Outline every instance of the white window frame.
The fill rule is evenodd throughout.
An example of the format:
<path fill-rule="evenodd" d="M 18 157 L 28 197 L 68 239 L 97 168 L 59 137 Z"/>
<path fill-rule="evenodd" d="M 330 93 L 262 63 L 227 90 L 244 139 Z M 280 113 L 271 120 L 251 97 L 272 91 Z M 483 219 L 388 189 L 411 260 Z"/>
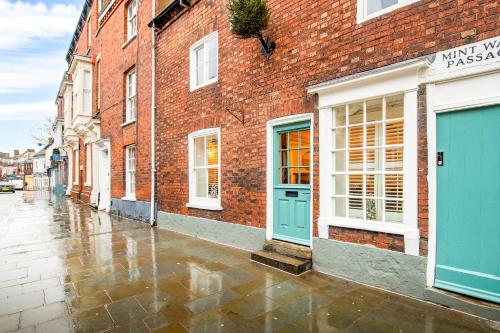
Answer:
<path fill-rule="evenodd" d="M 136 199 L 136 171 L 137 151 L 135 145 L 126 146 L 125 153 L 125 171 L 126 175 L 125 180 L 125 197 L 121 198 L 124 200 L 135 201 Z M 130 168 L 130 152 L 133 148 L 134 152 L 134 160 L 133 169 Z M 131 188 L 132 182 L 134 185 L 134 190 L 131 192 Z"/>
<path fill-rule="evenodd" d="M 97 4 L 98 8 L 98 13 L 100 13 L 102 9 L 103 0 L 98 0 Z"/>
<path fill-rule="evenodd" d="M 416 2 L 420 0 L 398 0 L 398 3 L 378 11 L 367 15 L 367 4 L 369 0 L 357 0 L 357 23 L 359 24 L 366 21 L 371 19 L 382 15 L 397 9 Z"/>
<path fill-rule="evenodd" d="M 88 69 L 84 69 L 83 71 L 82 80 L 81 84 L 82 84 L 83 97 L 82 106 L 82 114 L 87 115 L 92 115 L 92 72 Z M 86 76 L 88 79 L 88 87 L 86 84 L 86 80 L 85 82 Z M 88 108 L 85 107 L 87 106 Z"/>
<path fill-rule="evenodd" d="M 137 115 L 137 101 L 136 97 L 137 93 L 137 76 L 136 69 L 134 68 L 127 72 L 126 77 L 126 106 L 125 119 L 125 123 L 128 123 L 136 121 Z"/>
<path fill-rule="evenodd" d="M 127 40 L 131 40 L 133 38 L 137 35 L 137 0 L 133 0 L 128 4 L 127 9 Z"/>
<path fill-rule="evenodd" d="M 92 152 L 92 144 L 86 144 L 86 169 L 85 186 L 91 186 L 92 179 L 91 175 L 92 169 L 92 156 L 91 158 Z"/>
<path fill-rule="evenodd" d="M 208 129 L 205 129 L 194 132 L 188 135 L 189 145 L 188 143 L 189 177 L 189 201 L 185 207 L 209 210 L 222 210 L 221 201 L 221 196 L 222 192 L 221 187 L 221 141 L 220 128 L 212 128 Z M 218 142 L 218 198 L 202 198 L 196 196 L 196 186 L 194 162 L 194 158 L 195 148 L 194 141 L 198 138 L 211 136 L 216 134 Z"/>
<path fill-rule="evenodd" d="M 218 35 L 218 31 L 215 31 L 201 39 L 195 43 L 190 47 L 190 92 L 195 90 L 217 82 L 218 80 L 218 70 L 219 54 Z M 216 68 L 215 66 L 216 73 L 215 77 L 211 79 L 208 79 L 209 73 L 209 67 L 208 65 L 210 61 L 209 56 L 209 52 L 204 52 L 204 64 L 203 83 L 199 84 L 197 82 L 197 69 L 196 52 L 202 48 L 204 49 L 208 49 L 208 43 L 215 40 L 216 47 Z"/>

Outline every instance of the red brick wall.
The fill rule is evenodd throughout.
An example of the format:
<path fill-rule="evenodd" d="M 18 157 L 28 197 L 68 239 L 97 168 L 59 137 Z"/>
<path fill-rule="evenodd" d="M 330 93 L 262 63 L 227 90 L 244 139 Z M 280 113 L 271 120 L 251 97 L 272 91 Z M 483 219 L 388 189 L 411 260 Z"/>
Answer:
<path fill-rule="evenodd" d="M 286 115 L 313 112 L 315 120 L 314 193 L 314 234 L 317 235 L 318 197 L 318 115 L 315 109 L 316 97 L 307 95 L 306 87 L 313 84 L 489 38 L 500 34 L 500 6 L 497 1 L 422 0 L 361 24 L 356 23 L 356 0 L 326 1 L 294 1 L 268 0 L 272 13 L 269 30 L 264 34 L 277 43 L 277 50 L 267 62 L 259 51 L 261 45 L 255 40 L 242 40 L 233 37 L 228 29 L 226 2 L 221 0 L 202 0 L 158 34 L 157 63 L 157 150 L 159 210 L 204 217 L 265 228 L 266 201 L 266 120 Z M 221 127 L 221 187 L 223 212 L 216 212 L 185 208 L 188 201 L 188 133 L 210 127 Z M 219 82 L 189 93 L 189 48 L 195 41 L 216 30 L 219 34 Z M 427 249 L 427 213 L 425 93 L 422 89 L 419 93 L 419 226 L 421 232 L 421 254 L 425 256 Z M 331 238 L 398 250 L 404 248 L 402 237 L 336 228 L 335 232 L 330 232 Z M 229 111 L 245 114 L 245 124 L 240 123 Z"/>
<path fill-rule="evenodd" d="M 151 8 L 151 1 L 138 1 L 138 35 L 125 46 L 126 38 L 126 6 L 129 2 L 117 0 L 101 22 L 98 22 L 97 1 L 93 2 L 89 16 L 82 30 L 74 53 L 89 55 L 93 58 L 93 115 L 99 117 L 101 122 L 101 138 L 109 138 L 111 142 L 111 198 L 120 198 L 125 196 L 125 146 L 129 144 L 136 144 L 136 200 L 150 201 L 150 175 L 151 165 L 150 161 L 151 99 L 151 31 L 147 24 L 152 19 Z M 135 66 L 137 75 L 137 121 L 124 127 L 120 126 L 125 122 L 125 73 Z M 101 68 L 101 95 L 100 112 L 98 115 L 98 105 L 97 92 L 98 87 L 97 60 L 99 60 Z M 84 180 L 85 178 L 85 146 L 81 141 L 80 164 L 84 166 Z M 88 21 L 91 21 L 92 36 L 90 49 L 87 42 Z M 81 196 L 88 197 L 92 188 L 84 190 L 89 193 Z"/>

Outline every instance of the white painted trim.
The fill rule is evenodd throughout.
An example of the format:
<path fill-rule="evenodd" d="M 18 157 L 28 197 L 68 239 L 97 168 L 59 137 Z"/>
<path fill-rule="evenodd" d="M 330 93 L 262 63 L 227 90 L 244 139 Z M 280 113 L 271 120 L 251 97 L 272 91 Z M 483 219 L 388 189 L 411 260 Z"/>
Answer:
<path fill-rule="evenodd" d="M 420 0 L 401 0 L 398 3 L 386 8 L 373 13 L 369 15 L 366 14 L 366 2 L 371 0 L 357 0 L 357 24 L 360 24 L 364 22 L 385 14 L 418 1 Z"/>
<path fill-rule="evenodd" d="M 189 54 L 189 58 L 190 88 L 191 92 L 201 88 L 218 82 L 219 72 L 218 73 L 219 65 L 219 46 L 218 31 L 216 30 L 194 43 L 190 48 Z M 217 53 L 216 70 L 217 74 L 215 78 L 207 80 L 203 84 L 197 85 L 196 82 L 196 57 L 195 50 L 201 46 L 207 43 L 213 39 L 215 39 L 217 45 L 216 49 Z M 205 56 L 208 57 L 208 53 L 203 52 Z M 205 69 L 208 71 L 208 68 Z"/>
<path fill-rule="evenodd" d="M 428 188 L 428 247 L 426 281 L 428 287 L 432 287 L 434 284 L 435 276 L 436 254 L 436 235 L 437 231 L 436 218 L 436 200 L 437 196 L 436 177 L 436 124 L 436 116 L 433 110 L 433 100 L 434 84 L 426 84 L 427 125 L 428 157 L 428 174 L 427 176 Z"/>
<path fill-rule="evenodd" d="M 311 181 L 310 188 L 311 195 L 310 210 L 310 246 L 312 249 L 313 229 L 314 183 L 314 113 L 306 113 L 305 114 L 293 115 L 283 117 L 269 120 L 266 125 L 266 133 L 267 137 L 266 144 L 266 212 L 266 239 L 270 241 L 273 237 L 273 226 L 274 182 L 274 127 L 282 125 L 291 124 L 306 121 L 310 121 L 310 131 L 311 135 L 310 139 L 311 145 L 311 160 L 310 177 Z"/>
<path fill-rule="evenodd" d="M 129 201 L 133 202 L 136 201 L 136 197 L 131 195 L 127 195 L 129 196 L 125 196 L 120 199 L 124 201 Z"/>
<path fill-rule="evenodd" d="M 437 115 L 441 113 L 454 111 L 471 109 L 476 107 L 500 104 L 500 90 L 497 96 L 493 96 L 483 99 L 472 98 L 468 100 L 457 103 L 449 104 L 440 104 L 435 94 L 437 84 L 446 84 L 449 80 L 434 83 L 427 83 L 426 88 L 427 123 L 428 159 L 428 174 L 427 178 L 428 182 L 428 247 L 426 281 L 428 287 L 434 287 L 437 245 L 437 172 L 436 168 L 437 163 L 436 159 L 437 149 Z M 483 73 L 484 77 L 490 74 L 495 74 L 500 76 L 500 72 L 495 71 L 488 73 Z M 473 77 L 478 77 L 476 73 L 468 77 L 461 77 L 462 80 Z"/>
<path fill-rule="evenodd" d="M 418 102 L 417 95 L 419 70 L 430 65 L 425 59 L 405 66 L 353 79 L 319 87 L 309 90 L 310 91 L 319 93 L 320 117 L 319 133 L 320 137 L 320 181 L 322 185 L 320 189 L 320 215 L 318 224 L 321 238 L 328 238 L 328 225 L 357 229 L 392 233 L 404 235 L 405 242 L 405 253 L 418 256 L 420 239 L 418 225 Z M 331 194 L 332 183 L 331 176 L 331 141 L 332 107 L 357 101 L 391 95 L 395 93 L 404 93 L 404 160 L 403 164 L 404 176 L 404 194 L 403 223 L 399 224 L 387 222 L 378 222 L 368 223 L 354 219 L 341 219 L 333 217 Z"/>
<path fill-rule="evenodd" d="M 137 34 L 136 32 L 134 35 L 133 35 L 124 42 L 121 47 L 123 49 L 125 48 L 136 38 Z"/>
<path fill-rule="evenodd" d="M 137 119 L 136 118 L 125 122 L 120 125 L 122 128 L 127 126 L 136 122 Z"/>
<path fill-rule="evenodd" d="M 221 132 L 220 128 L 209 128 L 205 129 L 199 130 L 188 135 L 188 181 L 189 201 L 185 207 L 192 208 L 210 210 L 223 210 L 221 203 L 222 192 L 221 169 Z M 215 134 L 217 135 L 218 145 L 218 190 L 219 194 L 217 199 L 211 198 L 199 198 L 194 195 L 195 191 L 193 174 L 194 168 L 194 139 L 201 137 L 204 137 Z"/>

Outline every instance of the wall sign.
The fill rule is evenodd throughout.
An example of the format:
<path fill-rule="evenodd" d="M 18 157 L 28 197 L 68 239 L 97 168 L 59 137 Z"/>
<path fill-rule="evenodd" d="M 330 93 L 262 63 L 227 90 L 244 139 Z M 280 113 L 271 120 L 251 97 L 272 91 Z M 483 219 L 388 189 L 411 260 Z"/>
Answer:
<path fill-rule="evenodd" d="M 485 65 L 500 61 L 500 36 L 497 37 L 474 43 L 443 51 L 437 53 L 435 60 L 431 67 L 432 70 L 439 71 L 453 71 L 481 65 Z"/>

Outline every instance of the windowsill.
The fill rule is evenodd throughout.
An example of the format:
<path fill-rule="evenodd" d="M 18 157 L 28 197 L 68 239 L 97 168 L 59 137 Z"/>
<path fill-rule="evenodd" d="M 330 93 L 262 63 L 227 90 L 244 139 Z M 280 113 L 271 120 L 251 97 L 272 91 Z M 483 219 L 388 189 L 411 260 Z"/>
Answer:
<path fill-rule="evenodd" d="M 121 198 L 121 200 L 126 201 L 136 201 L 136 199 L 135 195 L 128 194 L 127 196 Z"/>
<path fill-rule="evenodd" d="M 187 202 L 186 207 L 191 208 L 206 210 L 217 211 L 222 211 L 223 209 L 220 205 L 216 204 L 212 205 L 213 204 L 201 203 L 188 203 Z"/>
<path fill-rule="evenodd" d="M 85 181 L 84 186 L 89 187 L 93 186 L 92 185 L 92 183 L 88 182 L 90 183 L 86 182 Z"/>
<path fill-rule="evenodd" d="M 358 14 L 357 17 L 357 24 L 361 24 L 365 22 L 393 11 L 413 3 L 420 1 L 421 0 L 408 0 L 404 2 L 396 4 L 387 8 L 383 9 L 371 14 L 364 16 Z M 361 5 L 359 4 L 360 0 L 358 0 L 358 5 Z"/>
<path fill-rule="evenodd" d="M 349 218 L 327 217 L 323 217 L 319 216 L 320 224 L 332 226 L 339 227 L 354 229 L 388 233 L 390 234 L 405 235 L 408 230 L 408 226 L 401 222 L 387 222 L 367 221 Z"/>
<path fill-rule="evenodd" d="M 121 126 L 122 128 L 127 126 L 136 122 L 136 119 L 132 119 L 134 120 L 125 121 L 127 122 L 121 124 Z"/>
<path fill-rule="evenodd" d="M 214 84 L 218 83 L 218 77 L 215 77 L 217 78 L 208 81 L 198 86 L 191 86 L 190 88 L 190 92 L 193 92 L 197 90 L 208 86 Z"/>
<path fill-rule="evenodd" d="M 137 34 L 137 33 L 132 36 L 125 42 L 124 43 L 121 47 L 123 49 L 125 48 L 136 38 Z"/>

